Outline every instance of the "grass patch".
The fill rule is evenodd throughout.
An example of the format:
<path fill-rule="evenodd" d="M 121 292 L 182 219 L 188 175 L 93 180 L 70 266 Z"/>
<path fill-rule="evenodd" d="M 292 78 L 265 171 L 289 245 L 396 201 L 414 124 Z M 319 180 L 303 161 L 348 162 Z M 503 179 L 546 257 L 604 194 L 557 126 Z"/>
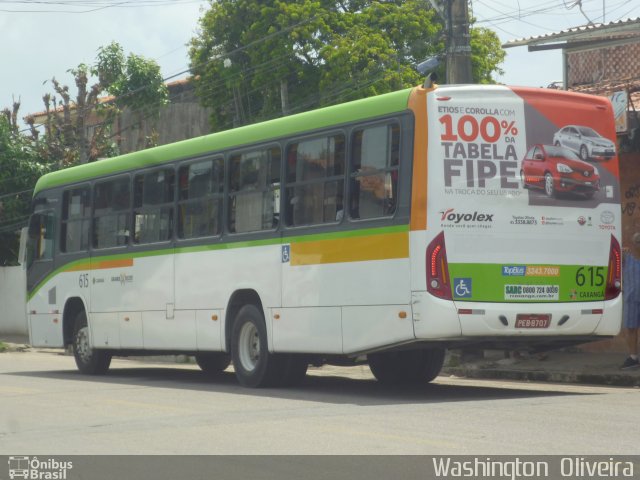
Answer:
<path fill-rule="evenodd" d="M 0 341 L 0 353 L 4 352 L 8 350 L 8 345 L 5 343 Z"/>

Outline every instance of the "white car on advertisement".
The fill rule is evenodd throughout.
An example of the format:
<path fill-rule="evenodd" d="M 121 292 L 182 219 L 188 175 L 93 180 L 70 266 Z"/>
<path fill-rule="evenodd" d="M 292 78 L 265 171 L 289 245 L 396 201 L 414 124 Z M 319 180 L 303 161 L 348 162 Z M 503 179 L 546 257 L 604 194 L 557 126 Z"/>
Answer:
<path fill-rule="evenodd" d="M 579 155 L 581 159 L 586 161 L 591 159 L 606 160 L 612 158 L 615 154 L 615 144 L 610 140 L 601 136 L 600 134 L 591 128 L 577 125 L 567 125 L 554 134 L 553 139 L 554 145 L 566 147 Z"/>

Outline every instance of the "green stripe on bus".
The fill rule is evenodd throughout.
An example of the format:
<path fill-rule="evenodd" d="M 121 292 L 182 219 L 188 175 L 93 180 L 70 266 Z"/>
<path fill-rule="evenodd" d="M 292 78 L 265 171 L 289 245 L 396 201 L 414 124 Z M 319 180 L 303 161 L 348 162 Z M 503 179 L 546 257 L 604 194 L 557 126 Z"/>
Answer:
<path fill-rule="evenodd" d="M 48 274 L 33 290 L 28 296 L 29 300 L 34 297 L 43 285 L 58 274 L 77 270 L 77 267 L 87 264 L 108 261 L 142 258 L 174 254 L 180 254 L 253 247 L 285 244 L 292 243 L 362 237 L 409 231 L 409 224 L 402 225 L 333 232 L 326 233 L 273 238 L 267 239 L 218 243 L 188 247 L 167 248 L 130 253 L 101 256 L 91 258 L 85 258 L 68 263 Z"/>

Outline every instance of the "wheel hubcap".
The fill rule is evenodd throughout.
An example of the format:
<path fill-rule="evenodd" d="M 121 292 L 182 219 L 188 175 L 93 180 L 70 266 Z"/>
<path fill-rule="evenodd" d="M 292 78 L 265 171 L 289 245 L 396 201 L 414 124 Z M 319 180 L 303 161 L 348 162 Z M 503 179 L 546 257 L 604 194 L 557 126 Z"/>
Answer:
<path fill-rule="evenodd" d="M 553 178 L 549 176 L 547 176 L 546 179 L 545 188 L 547 195 L 549 195 L 550 196 L 553 192 Z"/>
<path fill-rule="evenodd" d="M 260 358 L 260 340 L 258 331 L 256 327 L 253 323 L 247 323 L 241 329 L 239 341 L 239 357 L 242 367 L 247 371 L 253 371 L 256 367 Z"/>
<path fill-rule="evenodd" d="M 86 363 L 90 361 L 92 353 L 92 350 L 89 341 L 88 331 L 88 327 L 85 326 L 78 331 L 76 337 L 76 352 L 82 361 Z"/>

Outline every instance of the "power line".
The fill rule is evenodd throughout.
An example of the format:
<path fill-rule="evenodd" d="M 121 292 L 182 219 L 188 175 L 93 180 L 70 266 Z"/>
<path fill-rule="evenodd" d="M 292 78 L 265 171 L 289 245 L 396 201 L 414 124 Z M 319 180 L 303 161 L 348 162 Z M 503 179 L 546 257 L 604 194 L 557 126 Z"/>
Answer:
<path fill-rule="evenodd" d="M 553 30 L 538 24 L 524 20 L 525 17 L 527 17 L 552 11 L 558 8 L 557 4 L 550 6 L 527 10 L 503 11 L 481 0 L 476 0 L 477 2 L 498 14 L 498 16 L 486 18 L 487 19 L 480 19 L 475 23 L 490 23 L 494 26 L 498 24 L 514 21 L 514 20 L 546 31 L 553 31 Z"/>
<path fill-rule="evenodd" d="M 6 194 L 0 195 L 0 200 L 10 197 L 24 195 L 22 194 L 28 193 L 33 191 L 33 189 L 26 189 L 20 191 L 8 193 Z"/>
<path fill-rule="evenodd" d="M 300 26 L 310 22 L 336 9 L 336 7 L 328 12 L 323 12 L 319 14 L 291 25 L 280 30 L 264 36 L 246 44 L 212 58 L 202 65 L 207 65 L 209 62 L 226 58 L 252 47 L 259 43 L 266 41 L 277 36 L 288 33 Z M 259 72 L 261 68 L 267 69 L 269 65 L 277 65 L 285 63 L 278 60 L 288 57 L 284 55 L 275 59 L 271 59 L 261 64 L 251 66 L 250 68 L 241 70 L 229 79 L 221 79 L 218 83 L 213 85 L 213 91 L 210 87 L 208 95 L 203 98 L 205 100 L 225 89 L 225 82 L 233 80 L 247 74 Z M 132 95 L 149 87 L 141 87 L 140 89 L 130 92 L 119 97 L 112 98 L 110 102 L 117 102 L 128 95 Z M 188 70 L 184 70 L 163 79 L 165 82 L 180 75 L 191 72 Z M 86 0 L 82 3 L 95 5 L 106 3 Z M 87 127 L 94 127 L 104 125 L 104 121 Z M 127 2 L 105 2 L 110 5 L 126 3 Z M 72 3 L 76 5 L 82 2 L 60 2 L 54 2 L 66 4 Z M 118 135 L 125 131 L 121 129 L 111 137 Z M 31 127 L 24 129 L 20 132 L 30 131 Z M 126 128 L 135 128 L 137 125 L 132 125 Z M 35 127 L 40 127 L 45 124 L 40 124 Z M 159 4 L 163 1 L 158 1 L 154 2 Z M 35 2 L 22 2 L 25 3 L 37 3 Z M 43 2 L 46 3 L 54 3 L 52 2 Z"/>
<path fill-rule="evenodd" d="M 271 33 L 232 50 L 219 55 L 198 66 L 200 67 L 205 66 L 214 61 L 230 57 L 235 54 L 245 50 L 265 41 L 280 35 L 291 32 L 294 29 L 300 26 L 315 20 L 326 13 L 322 13 L 301 21 L 295 23 L 281 30 Z M 133 95 L 151 87 L 147 86 L 143 86 L 135 90 L 113 98 L 102 104 L 114 103 L 128 96 Z M 162 79 L 165 83 L 169 80 L 190 72 L 192 70 L 189 68 Z M 19 131 L 21 133 L 31 131 L 31 127 L 28 127 Z M 337 10 L 337 7 L 327 11 L 327 13 Z M 41 127 L 46 124 L 39 124 L 34 127 Z M 145 0 L 149 1 L 153 0 Z"/>
<path fill-rule="evenodd" d="M 16 1 L 0 2 L 3 4 L 32 5 L 36 6 L 38 5 L 82 7 L 96 7 L 83 10 L 69 10 L 59 9 L 55 10 L 47 9 L 30 9 L 26 10 L 20 9 L 0 9 L 1 12 L 10 13 L 63 13 L 80 14 L 91 13 L 110 8 L 138 8 L 164 6 L 174 5 L 178 3 L 184 4 L 197 3 L 202 3 L 203 0 L 143 0 L 139 1 L 127 0 L 116 2 L 110 2 L 102 1 L 94 2 L 87 0 L 78 2 L 64 1 L 55 1 L 49 2 L 42 0 L 32 2 L 24 0 Z"/>

